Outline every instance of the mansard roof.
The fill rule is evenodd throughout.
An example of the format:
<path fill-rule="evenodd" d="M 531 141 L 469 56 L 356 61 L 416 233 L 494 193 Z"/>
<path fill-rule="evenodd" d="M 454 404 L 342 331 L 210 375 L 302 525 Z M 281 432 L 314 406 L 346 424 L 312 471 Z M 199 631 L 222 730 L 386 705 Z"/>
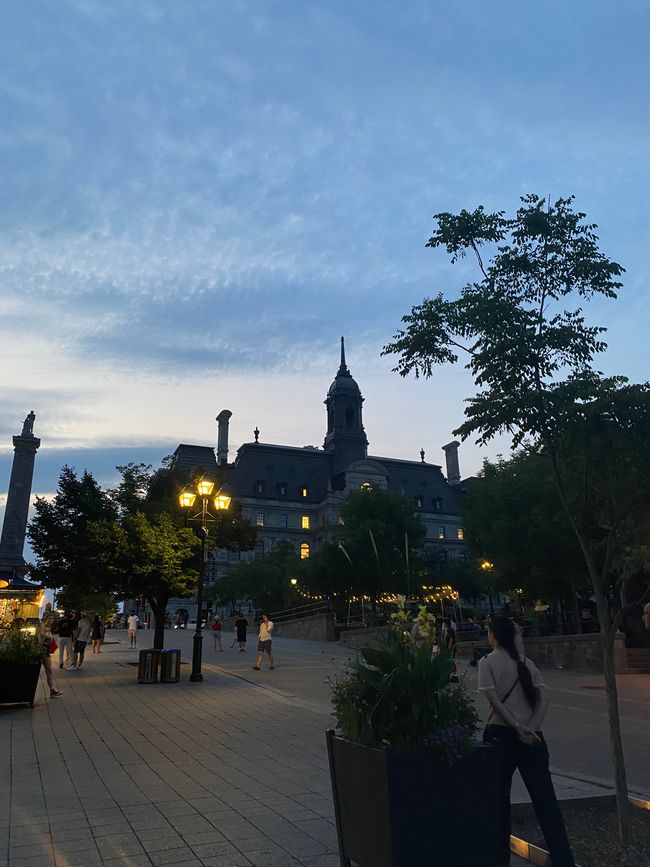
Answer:
<path fill-rule="evenodd" d="M 369 460 L 376 461 L 385 467 L 388 475 L 387 485 L 388 489 L 402 494 L 407 497 L 412 498 L 423 497 L 423 511 L 439 511 L 446 514 L 461 514 L 460 503 L 453 490 L 448 484 L 442 473 L 439 465 L 422 462 L 395 459 L 376 456 L 369 456 Z M 434 507 L 434 499 L 440 503 L 439 508 Z"/>
<path fill-rule="evenodd" d="M 245 443 L 239 449 L 234 464 L 228 467 L 227 478 L 232 494 L 237 497 L 247 497 L 262 496 L 267 499 L 277 499 L 285 501 L 320 502 L 327 496 L 331 464 L 331 454 L 314 447 L 297 447 L 263 443 Z M 255 486 L 259 481 L 264 484 L 264 495 L 256 493 Z M 300 492 L 301 486 L 306 486 L 308 491 L 307 497 L 303 497 Z M 281 485 L 286 485 L 286 493 L 281 495 L 280 490 Z"/>
<path fill-rule="evenodd" d="M 203 469 L 206 474 L 216 474 L 218 470 L 214 448 L 206 446 L 202 446 L 189 444 L 180 444 L 174 452 L 174 464 L 184 476 L 188 477 L 193 469 L 198 468 Z"/>

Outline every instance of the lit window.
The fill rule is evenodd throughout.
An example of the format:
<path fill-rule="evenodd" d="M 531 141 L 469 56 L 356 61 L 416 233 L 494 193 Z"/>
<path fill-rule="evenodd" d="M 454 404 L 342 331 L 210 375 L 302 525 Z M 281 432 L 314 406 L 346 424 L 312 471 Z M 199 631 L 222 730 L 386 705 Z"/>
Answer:
<path fill-rule="evenodd" d="M 343 526 L 345 522 L 343 516 L 339 514 L 337 518 L 337 522 L 339 526 Z"/>
<path fill-rule="evenodd" d="M 308 543 L 303 543 L 300 547 L 300 559 L 309 559 L 310 555 L 310 547 Z"/>
<path fill-rule="evenodd" d="M 458 541 L 464 541 L 464 528 L 460 527 L 458 528 L 457 529 L 457 537 Z"/>
<path fill-rule="evenodd" d="M 282 528 L 287 528 L 288 524 L 287 515 L 285 514 L 280 514 L 279 519 L 279 526 Z"/>
<path fill-rule="evenodd" d="M 415 499 L 416 506 L 419 510 L 423 508 L 423 498 L 420 496 L 416 496 Z"/>
<path fill-rule="evenodd" d="M 372 491 L 372 485 L 371 483 L 366 481 L 367 482 L 362 483 L 360 487 L 361 490 L 366 491 Z"/>
<path fill-rule="evenodd" d="M 437 529 L 437 539 L 442 540 L 446 538 L 446 531 L 444 526 L 439 526 Z"/>
<path fill-rule="evenodd" d="M 261 512 L 257 513 L 256 521 L 256 525 L 262 528 L 265 524 L 265 513 Z"/>
<path fill-rule="evenodd" d="M 308 486 L 304 485 L 300 487 L 300 496 L 304 498 L 308 496 L 309 491 L 308 490 Z"/>
<path fill-rule="evenodd" d="M 302 529 L 309 530 L 310 528 L 310 517 L 305 515 L 303 515 L 301 521 L 301 525 Z"/>

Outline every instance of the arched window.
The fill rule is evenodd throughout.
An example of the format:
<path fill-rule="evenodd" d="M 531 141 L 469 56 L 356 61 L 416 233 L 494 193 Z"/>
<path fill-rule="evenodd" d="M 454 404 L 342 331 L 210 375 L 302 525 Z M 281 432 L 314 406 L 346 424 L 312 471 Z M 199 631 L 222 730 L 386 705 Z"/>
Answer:
<path fill-rule="evenodd" d="M 300 546 L 300 559 L 309 559 L 310 555 L 310 546 L 306 543 L 302 543 Z"/>

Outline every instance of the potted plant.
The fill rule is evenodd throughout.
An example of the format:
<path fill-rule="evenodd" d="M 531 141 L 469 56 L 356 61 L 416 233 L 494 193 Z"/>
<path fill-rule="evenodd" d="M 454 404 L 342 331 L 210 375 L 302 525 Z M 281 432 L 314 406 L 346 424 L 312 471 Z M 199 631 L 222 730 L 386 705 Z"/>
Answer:
<path fill-rule="evenodd" d="M 496 864 L 497 790 L 499 767 L 498 746 L 476 742 L 478 715 L 462 684 L 450 684 L 451 659 L 447 651 L 433 655 L 433 621 L 420 610 L 418 642 L 411 640 L 402 597 L 390 630 L 380 648 L 361 648 L 358 659 L 332 685 L 332 698 L 338 733 L 329 730 L 327 736 L 341 864 L 347 867 L 354 862 L 362 867 L 407 867 L 421 864 L 430 867 L 492 867 Z M 422 628 L 429 631 L 422 643 Z"/>
<path fill-rule="evenodd" d="M 38 637 L 23 631 L 16 625 L 5 630 L 0 636 L 0 704 L 27 704 L 33 708 L 41 664 L 46 651 Z"/>

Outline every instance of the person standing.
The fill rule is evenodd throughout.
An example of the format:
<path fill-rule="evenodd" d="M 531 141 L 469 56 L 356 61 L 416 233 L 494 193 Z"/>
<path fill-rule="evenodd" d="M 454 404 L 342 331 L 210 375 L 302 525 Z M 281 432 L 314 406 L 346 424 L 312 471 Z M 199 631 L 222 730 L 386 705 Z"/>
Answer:
<path fill-rule="evenodd" d="M 73 669 L 79 670 L 83 664 L 85 651 L 91 632 L 91 622 L 85 613 L 80 616 L 77 626 L 75 640 L 74 650 Z"/>
<path fill-rule="evenodd" d="M 269 667 L 271 671 L 275 668 L 272 650 L 272 636 L 273 624 L 269 619 L 267 614 L 263 614 L 259 625 L 258 646 L 258 653 L 256 665 L 252 667 L 255 670 L 260 670 L 264 654 L 267 653 L 269 658 Z"/>
<path fill-rule="evenodd" d="M 127 625 L 130 647 L 136 648 L 137 644 L 137 631 L 139 623 L 139 617 L 132 611 L 129 616 L 127 621 Z"/>
<path fill-rule="evenodd" d="M 222 641 L 222 624 L 218 615 L 215 615 L 212 621 L 211 628 L 212 633 L 214 650 L 223 652 Z"/>
<path fill-rule="evenodd" d="M 91 630 L 91 637 L 93 653 L 101 653 L 101 646 L 103 635 L 103 625 L 100 616 L 96 614 L 93 620 Z"/>
<path fill-rule="evenodd" d="M 51 630 L 51 626 L 53 619 L 46 611 L 37 631 L 38 637 L 45 652 L 42 660 L 51 697 L 58 697 L 62 694 L 57 685 L 53 674 L 51 658 L 51 651 L 56 649 L 56 641 L 53 645 L 53 638 Z"/>
<path fill-rule="evenodd" d="M 549 753 L 540 728 L 548 706 L 548 698 L 540 672 L 529 659 L 521 658 L 516 645 L 516 633 L 513 621 L 504 617 L 496 617 L 489 625 L 488 637 L 493 650 L 478 662 L 478 688 L 485 696 L 491 708 L 484 734 L 484 741 L 498 741 L 501 747 L 500 814 L 499 818 L 497 867 L 507 867 L 510 862 L 510 835 L 511 831 L 510 800 L 511 783 L 514 772 L 518 768 L 529 793 L 554 867 L 576 867 L 555 793 L 549 768 Z"/>
<path fill-rule="evenodd" d="M 73 639 L 74 621 L 69 611 L 65 611 L 63 617 L 59 619 L 58 624 L 59 666 L 60 670 L 64 668 L 64 663 L 71 667 L 73 660 Z"/>
<path fill-rule="evenodd" d="M 247 633 L 248 623 L 247 619 L 243 616 L 241 610 L 238 614 L 238 618 L 235 622 L 236 637 L 240 652 L 245 652 L 246 648 Z"/>

